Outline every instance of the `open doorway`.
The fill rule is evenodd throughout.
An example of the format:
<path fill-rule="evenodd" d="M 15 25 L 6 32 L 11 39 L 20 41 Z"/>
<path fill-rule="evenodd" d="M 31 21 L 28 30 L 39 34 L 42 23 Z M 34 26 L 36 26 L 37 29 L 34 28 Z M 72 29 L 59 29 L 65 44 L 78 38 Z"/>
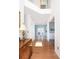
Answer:
<path fill-rule="evenodd" d="M 43 39 L 47 39 L 47 30 L 46 29 L 47 25 L 35 25 L 35 40 L 38 41 L 43 41 Z"/>

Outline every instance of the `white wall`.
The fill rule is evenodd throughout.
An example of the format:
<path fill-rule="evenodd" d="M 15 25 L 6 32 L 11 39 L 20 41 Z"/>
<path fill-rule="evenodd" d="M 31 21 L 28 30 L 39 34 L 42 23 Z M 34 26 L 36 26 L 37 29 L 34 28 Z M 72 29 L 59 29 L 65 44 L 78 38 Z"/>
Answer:
<path fill-rule="evenodd" d="M 60 56 L 60 24 L 59 11 L 60 13 L 59 9 L 60 5 L 59 7 L 60 0 L 51 0 L 50 7 L 51 5 L 52 12 L 50 18 L 51 20 L 54 16 L 55 18 L 55 51 L 58 56 Z"/>
<path fill-rule="evenodd" d="M 55 17 L 55 51 L 59 57 L 60 55 L 60 19 L 59 15 L 60 17 L 59 12 L 60 12 L 59 9 L 59 0 L 54 0 L 55 4 L 54 7 L 55 5 L 55 11 L 54 9 L 55 15 L 54 13 Z"/>
<path fill-rule="evenodd" d="M 24 21 L 26 29 L 26 33 L 25 37 L 28 39 L 33 39 L 34 41 L 35 37 L 35 31 L 34 33 L 35 29 L 34 24 L 32 20 L 31 15 L 27 14 L 25 14 Z"/>
<path fill-rule="evenodd" d="M 49 35 L 49 23 L 47 23 L 47 38 L 48 42 L 50 38 Z"/>
<path fill-rule="evenodd" d="M 22 40 L 23 36 L 22 33 L 22 29 L 24 25 L 24 0 L 20 0 L 20 10 L 19 8 L 20 14 L 20 19 L 21 23 L 20 24 L 21 26 L 19 30 L 19 36 Z"/>
<path fill-rule="evenodd" d="M 20 0 L 20 7 L 21 19 L 21 26 L 24 22 L 24 0 Z"/>

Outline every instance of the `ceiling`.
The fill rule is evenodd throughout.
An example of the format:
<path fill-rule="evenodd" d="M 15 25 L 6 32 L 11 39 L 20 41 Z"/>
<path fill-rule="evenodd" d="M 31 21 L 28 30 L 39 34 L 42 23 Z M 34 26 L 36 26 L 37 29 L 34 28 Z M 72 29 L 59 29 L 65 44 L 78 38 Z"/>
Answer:
<path fill-rule="evenodd" d="M 50 14 L 41 14 L 30 9 L 31 8 L 25 7 L 24 8 L 24 13 L 25 17 L 29 14 L 31 16 L 32 20 L 35 24 L 47 24 L 50 20 Z M 26 19 L 25 18 L 25 20 L 26 20 Z"/>

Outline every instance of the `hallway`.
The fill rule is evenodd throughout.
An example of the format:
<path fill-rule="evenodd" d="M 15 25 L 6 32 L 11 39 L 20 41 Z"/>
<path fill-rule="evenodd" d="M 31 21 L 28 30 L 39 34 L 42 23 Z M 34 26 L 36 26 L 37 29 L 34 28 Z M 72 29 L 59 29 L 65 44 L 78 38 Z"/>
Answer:
<path fill-rule="evenodd" d="M 49 44 L 47 40 L 45 40 L 42 42 L 43 46 L 41 47 L 35 47 L 35 42 L 34 45 L 32 48 L 32 52 L 33 50 L 32 55 L 30 59 L 59 59 L 55 53 L 53 46 L 50 44 Z"/>
<path fill-rule="evenodd" d="M 58 5 L 59 7 L 58 3 L 58 0 L 21 0 L 20 3 L 19 18 L 19 22 L 20 20 L 19 25 L 19 35 L 20 41 L 22 41 L 24 42 L 20 42 L 20 46 L 21 44 L 22 48 L 20 48 L 20 59 L 58 59 L 60 58 L 60 54 L 59 50 L 60 52 L 60 48 L 59 37 L 60 39 L 59 34 L 59 10 Z M 54 40 L 54 43 L 51 43 L 53 42 Z M 51 41 L 52 39 L 52 42 Z"/>

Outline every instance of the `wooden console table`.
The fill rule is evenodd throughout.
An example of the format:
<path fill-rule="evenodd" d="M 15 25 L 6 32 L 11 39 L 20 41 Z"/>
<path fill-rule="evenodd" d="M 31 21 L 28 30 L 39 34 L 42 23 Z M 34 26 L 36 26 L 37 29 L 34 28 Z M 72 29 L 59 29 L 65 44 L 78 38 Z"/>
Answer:
<path fill-rule="evenodd" d="M 19 40 L 19 58 L 22 59 L 29 59 L 31 57 L 32 53 L 32 39 L 27 39 L 29 40 Z"/>

